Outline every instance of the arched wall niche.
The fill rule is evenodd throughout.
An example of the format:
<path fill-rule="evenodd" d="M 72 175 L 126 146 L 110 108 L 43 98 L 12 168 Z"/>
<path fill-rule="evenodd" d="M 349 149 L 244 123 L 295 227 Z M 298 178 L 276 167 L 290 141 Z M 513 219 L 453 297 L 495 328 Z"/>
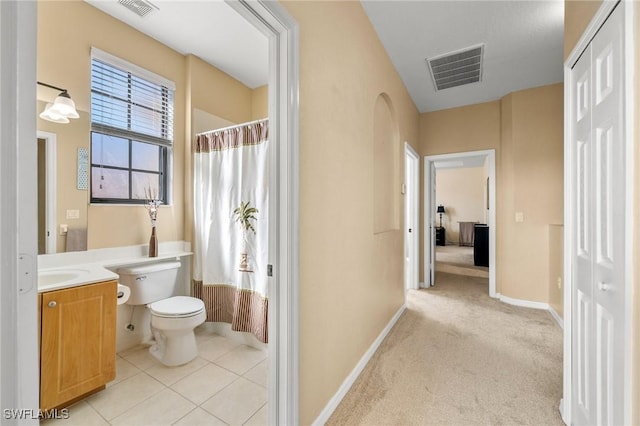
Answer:
<path fill-rule="evenodd" d="M 374 234 L 399 230 L 399 208 L 400 204 L 399 195 L 399 132 L 395 112 L 390 98 L 386 93 L 382 93 L 377 96 L 374 108 L 373 133 L 373 214 Z"/>

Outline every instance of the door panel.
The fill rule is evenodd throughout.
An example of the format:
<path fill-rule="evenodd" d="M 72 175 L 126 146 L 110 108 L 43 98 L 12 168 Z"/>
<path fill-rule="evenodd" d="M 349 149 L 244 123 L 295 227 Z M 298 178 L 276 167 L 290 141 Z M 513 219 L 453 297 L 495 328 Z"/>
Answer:
<path fill-rule="evenodd" d="M 590 393 L 590 376 L 589 371 L 591 370 L 590 359 L 589 342 L 591 341 L 590 324 L 591 301 L 589 297 L 579 290 L 577 291 L 577 325 L 575 332 L 577 343 L 576 347 L 577 363 L 576 362 L 577 371 L 575 376 L 577 385 L 578 405 L 584 418 L 589 418 L 591 409 Z"/>
<path fill-rule="evenodd" d="M 430 162 L 429 172 L 431 179 L 431 187 L 429 188 L 430 196 L 430 201 L 428 206 L 429 210 L 429 216 L 430 238 L 429 242 L 430 246 L 430 286 L 435 286 L 435 272 L 436 259 L 435 255 L 436 245 L 435 247 L 436 237 L 435 221 L 436 211 L 436 170 L 434 162 Z"/>
<path fill-rule="evenodd" d="M 589 418 L 593 418 L 592 411 L 594 400 L 592 389 L 592 380 L 590 372 L 593 371 L 594 363 L 591 350 L 592 342 L 592 265 L 592 191 L 592 180 L 591 167 L 592 163 L 591 94 L 591 48 L 589 46 L 573 69 L 573 75 L 577 76 L 574 88 L 575 106 L 572 118 L 575 124 L 574 150 L 575 154 L 575 172 L 573 178 L 573 186 L 576 190 L 574 200 L 576 208 L 575 229 L 575 285 L 574 296 L 575 310 L 572 340 L 574 358 L 572 380 L 576 395 L 573 411 L 577 424 L 585 424 Z"/>
<path fill-rule="evenodd" d="M 573 316 L 572 361 L 572 382 L 576 392 L 573 405 L 574 423 L 580 425 L 587 424 L 610 425 L 624 423 L 624 377 L 625 259 L 624 255 L 625 221 L 624 113 L 622 92 L 623 76 L 622 7 L 617 7 L 599 31 L 572 70 L 572 88 L 574 92 L 575 107 L 572 112 L 575 173 L 573 177 L 575 222 L 573 299 L 577 314 Z"/>

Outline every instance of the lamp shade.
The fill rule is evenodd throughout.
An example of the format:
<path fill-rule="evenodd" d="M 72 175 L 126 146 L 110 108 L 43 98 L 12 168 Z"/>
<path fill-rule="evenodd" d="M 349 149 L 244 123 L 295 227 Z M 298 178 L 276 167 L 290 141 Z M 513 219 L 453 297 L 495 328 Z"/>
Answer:
<path fill-rule="evenodd" d="M 69 119 L 55 111 L 53 108 L 53 104 L 47 103 L 46 107 L 42 113 L 40 113 L 39 117 L 45 120 L 50 121 L 56 123 L 64 124 L 69 123 Z"/>
<path fill-rule="evenodd" d="M 55 99 L 51 109 L 55 113 L 66 118 L 79 118 L 79 115 L 76 110 L 75 104 L 66 91 L 64 91 L 58 95 Z"/>
<path fill-rule="evenodd" d="M 445 209 L 443 205 L 439 205 L 438 207 L 437 205 L 437 211 L 435 212 L 440 213 L 445 213 Z"/>

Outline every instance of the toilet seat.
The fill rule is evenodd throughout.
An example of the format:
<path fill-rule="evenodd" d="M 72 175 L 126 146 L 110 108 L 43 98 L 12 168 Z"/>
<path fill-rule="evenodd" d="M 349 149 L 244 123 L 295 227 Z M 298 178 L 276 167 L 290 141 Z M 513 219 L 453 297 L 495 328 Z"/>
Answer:
<path fill-rule="evenodd" d="M 148 305 L 152 315 L 165 318 L 182 318 L 194 316 L 204 311 L 205 307 L 204 302 L 201 300 L 193 297 L 183 296 L 175 296 L 155 302 Z"/>

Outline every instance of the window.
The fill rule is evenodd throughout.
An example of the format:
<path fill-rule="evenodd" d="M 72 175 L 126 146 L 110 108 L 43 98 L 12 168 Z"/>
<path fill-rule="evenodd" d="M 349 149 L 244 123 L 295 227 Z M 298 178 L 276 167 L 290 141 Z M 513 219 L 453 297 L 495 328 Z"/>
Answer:
<path fill-rule="evenodd" d="M 169 200 L 169 169 L 173 138 L 173 101 L 175 86 L 172 82 L 134 65 L 99 50 L 93 47 L 91 74 L 91 203 L 144 203 L 150 194 L 166 204 Z"/>

